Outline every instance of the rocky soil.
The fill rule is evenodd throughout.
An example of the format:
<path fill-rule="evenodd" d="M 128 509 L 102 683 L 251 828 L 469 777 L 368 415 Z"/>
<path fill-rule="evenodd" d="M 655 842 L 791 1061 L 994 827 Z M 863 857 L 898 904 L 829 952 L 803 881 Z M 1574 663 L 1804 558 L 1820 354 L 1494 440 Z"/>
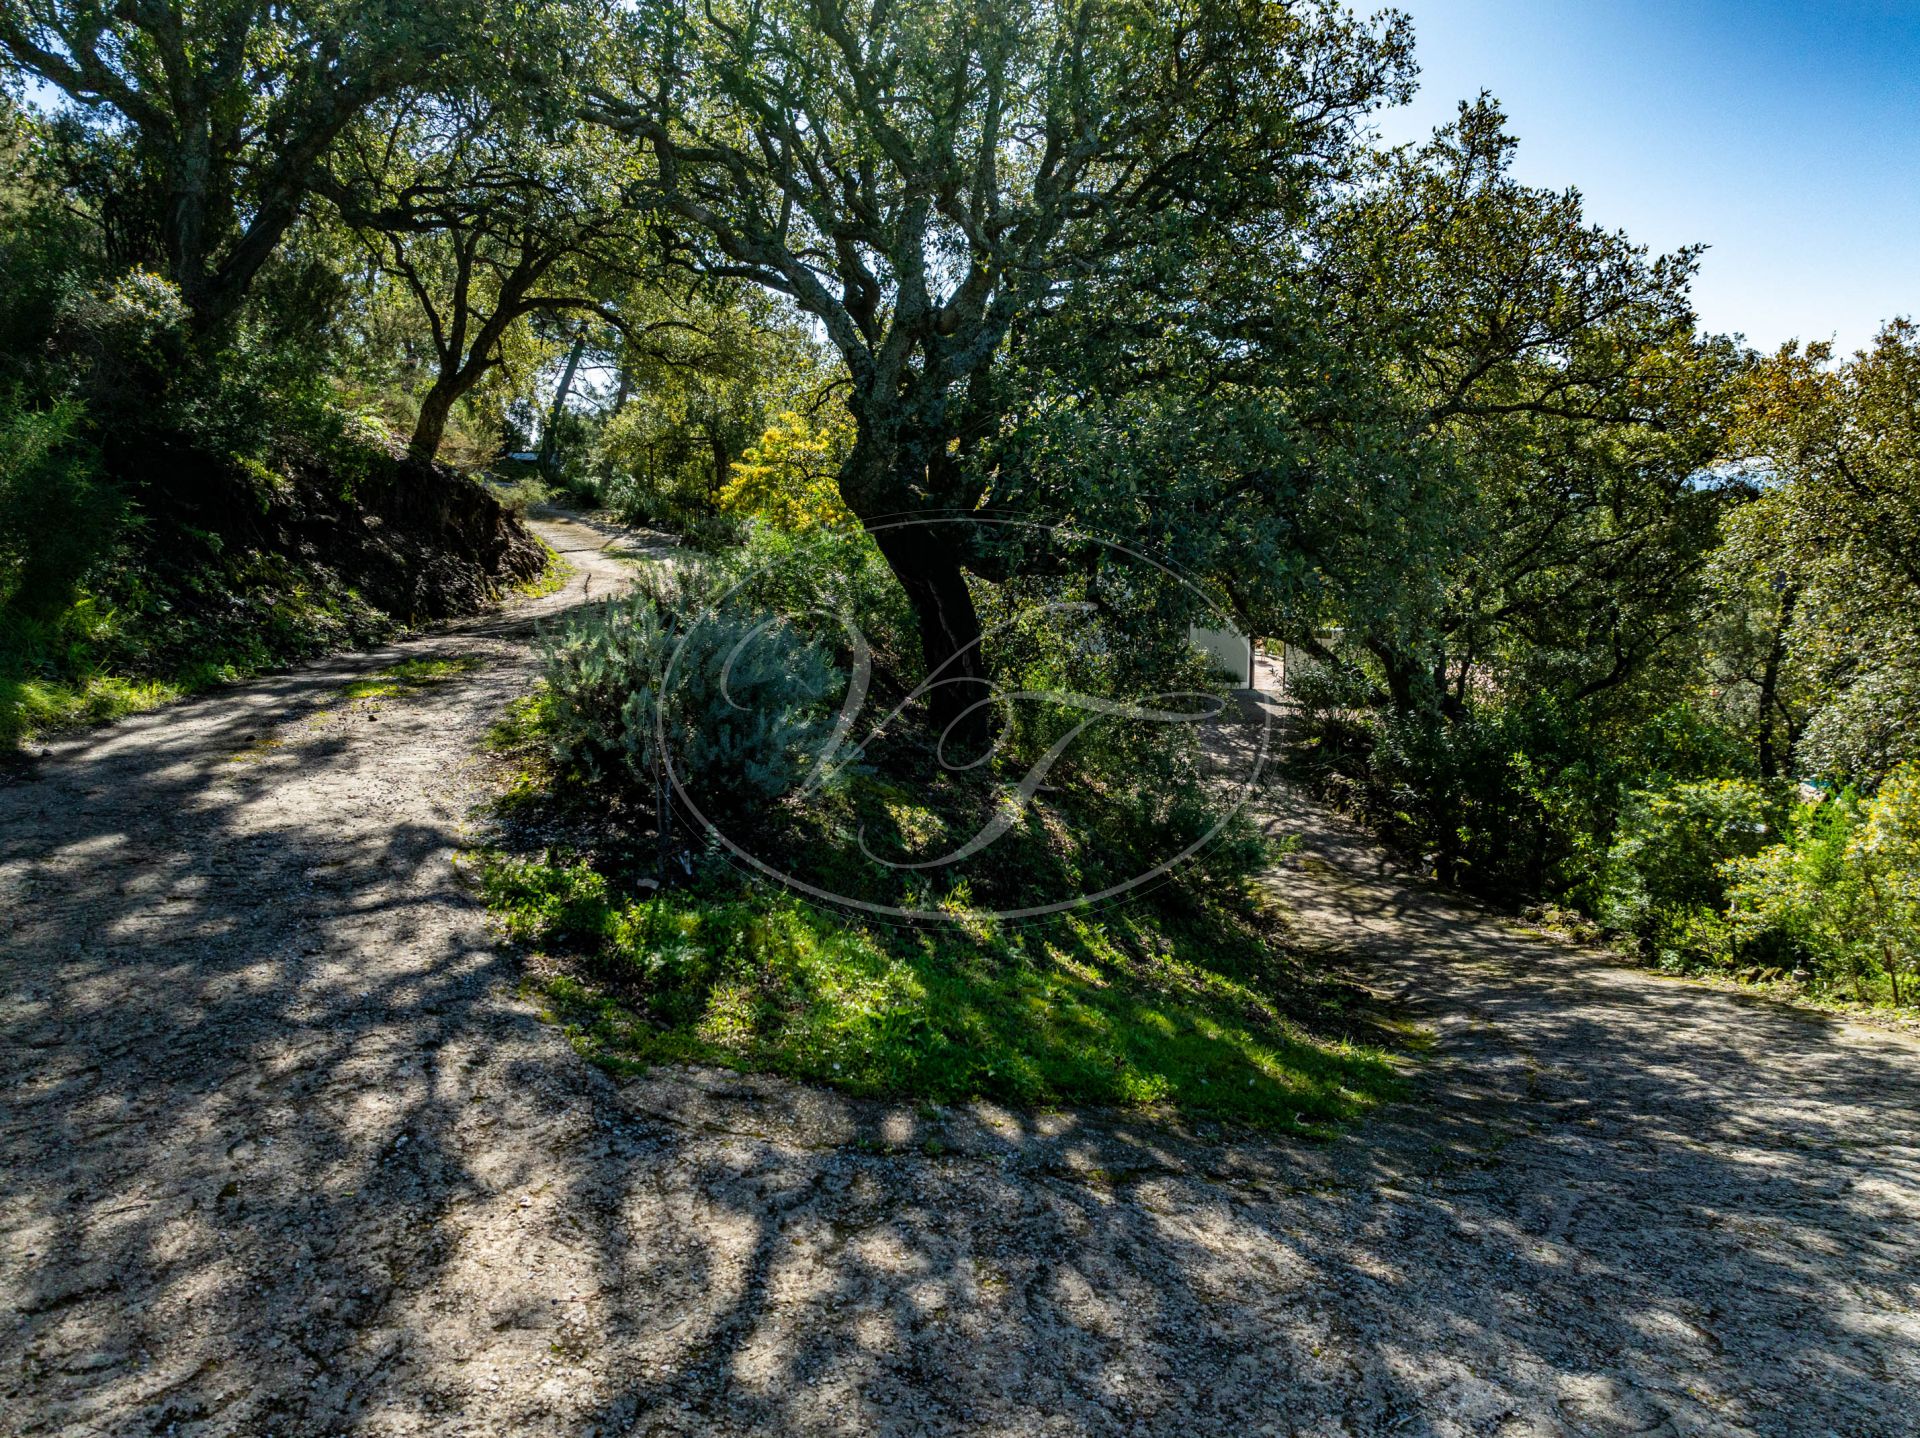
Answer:
<path fill-rule="evenodd" d="M 1110 1116 L 955 1109 L 929 1116 L 768 1081 L 680 1069 L 621 1086 L 586 1068 L 517 995 L 516 961 L 491 939 L 456 862 L 485 774 L 475 755 L 487 726 L 532 679 L 534 621 L 625 582 L 630 537 L 557 518 L 535 526 L 577 566 L 568 591 L 390 649 L 247 685 L 61 743 L 0 789 L 0 1434 L 223 1434 L 1895 1434 L 1920 1432 L 1920 1053 L 1914 1039 L 1624 969 L 1515 929 L 1398 877 L 1360 836 L 1303 802 L 1277 801 L 1269 821 L 1304 841 L 1275 878 L 1303 943 L 1346 953 L 1433 1032 L 1406 1102 L 1327 1146 L 1185 1131 Z M 344 687 L 405 657 L 464 660 L 467 672 L 413 693 L 349 702 Z"/>

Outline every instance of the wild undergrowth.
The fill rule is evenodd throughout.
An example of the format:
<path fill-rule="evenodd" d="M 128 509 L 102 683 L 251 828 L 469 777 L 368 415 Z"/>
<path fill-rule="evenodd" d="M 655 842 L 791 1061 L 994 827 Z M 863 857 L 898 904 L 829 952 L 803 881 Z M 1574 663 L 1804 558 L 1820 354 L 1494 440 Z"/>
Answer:
<path fill-rule="evenodd" d="M 47 616 L 9 615 L 0 626 L 0 747 L 17 745 L 38 734 L 108 720 L 335 649 L 363 646 L 393 637 L 401 625 L 324 572 L 258 553 L 227 561 L 210 553 L 203 565 L 104 569 L 83 586 L 71 604 Z"/>
<path fill-rule="evenodd" d="M 777 1073 L 862 1094 L 943 1103 L 981 1097 L 1024 1106 L 1097 1105 L 1149 1109 L 1325 1135 L 1396 1091 L 1393 1047 L 1406 1036 L 1366 1004 L 1364 992 L 1290 950 L 1259 878 L 1275 853 L 1249 820 L 1211 814 L 1182 755 L 1095 741 L 1062 764 L 963 873 L 920 861 L 951 851 L 1007 810 L 1010 779 L 1058 736 L 1045 723 L 1011 737 L 1002 770 L 952 771 L 910 725 L 893 742 L 873 742 L 829 782 L 797 783 L 781 757 L 817 739 L 840 688 L 820 678 L 834 657 L 826 636 L 766 627 L 756 664 L 736 653 L 724 693 L 668 680 L 664 729 L 652 717 L 688 578 L 642 582 L 640 596 L 577 619 L 550 641 L 547 686 L 512 709 L 493 735 L 504 775 L 491 838 L 476 867 L 480 891 L 505 933 L 527 950 L 529 987 L 590 1059 L 625 1074 L 662 1062 L 693 1062 Z M 1002 917 L 1114 887 L 1216 826 L 1190 857 L 1116 899 L 1025 918 Z M 658 800 L 656 746 L 663 735 L 702 771 L 687 781 L 700 810 Z M 888 651 L 889 615 L 864 615 L 877 654 Z M 1029 690 L 1046 680 L 1032 664 L 1013 677 Z M 1010 670 L 1025 662 L 1016 644 L 998 656 Z M 905 681 L 880 675 L 874 689 L 897 693 Z M 704 723 L 699 742 L 673 736 Z M 1024 637 L 1032 655 L 1058 649 Z"/>
<path fill-rule="evenodd" d="M 0 750 L 19 746 L 40 735 L 114 719 L 324 654 L 383 643 L 410 629 L 409 617 L 395 612 L 391 599 L 379 604 L 327 557 L 234 542 L 214 532 L 169 528 L 165 545 L 156 544 L 138 523 L 72 583 L 70 600 L 38 609 L 15 605 L 0 612 Z M 564 561 L 541 545 L 546 565 L 527 580 L 509 580 L 497 590 L 528 596 L 548 595 L 564 585 L 571 571 Z M 496 587 L 481 576 L 476 592 Z"/>

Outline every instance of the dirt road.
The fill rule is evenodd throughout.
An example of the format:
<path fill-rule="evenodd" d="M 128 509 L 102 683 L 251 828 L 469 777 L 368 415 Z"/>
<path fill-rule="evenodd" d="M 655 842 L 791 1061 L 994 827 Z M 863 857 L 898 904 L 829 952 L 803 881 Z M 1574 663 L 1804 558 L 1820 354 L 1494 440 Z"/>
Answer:
<path fill-rule="evenodd" d="M 495 945 L 453 862 L 483 779 L 472 757 L 487 726 L 531 680 L 533 619 L 624 582 L 607 533 L 556 520 L 541 527 L 579 570 L 569 590 L 495 618 L 178 706 L 58 745 L 33 773 L 0 783 L 0 1434 L 1517 1434 L 1920 1433 L 1920 1049 L 1909 1039 L 1619 969 L 1516 932 L 1395 878 L 1360 837 L 1301 804 L 1272 819 L 1305 843 L 1277 876 L 1304 943 L 1355 950 L 1435 1033 L 1409 1101 L 1331 1146 L 1232 1141 L 1093 1116 L 952 1110 L 932 1118 L 765 1081 L 670 1071 L 621 1087 L 586 1069 L 516 995 L 516 962 Z M 402 658 L 450 659 L 462 673 L 412 693 L 347 703 L 344 688 Z"/>

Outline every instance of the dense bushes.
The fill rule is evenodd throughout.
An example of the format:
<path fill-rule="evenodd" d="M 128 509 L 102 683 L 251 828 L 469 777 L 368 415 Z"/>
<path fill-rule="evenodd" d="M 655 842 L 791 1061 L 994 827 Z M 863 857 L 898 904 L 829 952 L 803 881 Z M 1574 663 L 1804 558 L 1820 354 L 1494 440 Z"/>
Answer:
<path fill-rule="evenodd" d="M 1729 920 L 1740 945 L 1749 951 L 1778 953 L 1827 981 L 1846 983 L 1859 998 L 1870 998 L 1883 983 L 1894 1003 L 1912 1000 L 1920 962 L 1920 764 L 1910 763 L 1893 773 L 1871 798 L 1863 799 L 1852 791 L 1798 806 L 1787 839 L 1726 865 L 1722 872 L 1729 889 Z"/>
<path fill-rule="evenodd" d="M 1484 696 L 1445 712 L 1437 707 L 1404 713 L 1370 705 L 1367 677 L 1357 666 L 1347 673 L 1308 668 L 1297 685 L 1296 760 L 1327 795 L 1368 821 L 1401 852 L 1418 857 L 1437 877 L 1495 901 L 1514 905 L 1544 895 L 1595 907 L 1609 884 L 1608 852 L 1636 795 L 1744 771 L 1738 746 L 1718 723 L 1683 704 L 1626 717 L 1536 694 L 1512 703 Z"/>
<path fill-rule="evenodd" d="M 558 762 L 592 782 L 622 788 L 653 805 L 665 780 L 660 740 L 664 739 L 675 776 L 704 814 L 714 817 L 747 813 L 775 801 L 797 782 L 829 733 L 823 710 L 837 679 L 824 653 L 783 623 L 736 607 L 718 613 L 704 604 L 711 587 L 686 576 L 656 579 L 631 593 L 576 614 L 546 643 L 545 674 L 551 743 Z"/>
<path fill-rule="evenodd" d="M 78 585 L 118 534 L 127 514 L 121 493 L 100 478 L 95 457 L 77 437 L 78 408 L 69 401 L 35 412 L 0 394 L 0 624 L 13 617 L 46 618 L 70 605 Z"/>
<path fill-rule="evenodd" d="M 1818 989 L 1836 988 L 1860 1000 L 1911 1001 L 1920 965 L 1920 765 L 1893 773 L 1871 797 L 1849 790 L 1795 800 L 1743 780 L 1704 781 L 1633 795 L 1623 815 L 1596 906 L 1602 920 L 1668 970 L 1733 972 L 1778 978 L 1794 974 Z"/>
<path fill-rule="evenodd" d="M 1901 767 L 1870 791 L 1814 788 L 1752 778 L 1736 737 L 1700 707 L 1676 705 L 1624 728 L 1564 719 L 1543 702 L 1507 706 L 1485 701 L 1457 716 L 1394 716 L 1360 707 L 1353 676 L 1334 686 L 1319 674 L 1307 680 L 1296 757 L 1323 788 L 1440 877 L 1508 905 L 1544 899 L 1573 906 L 1598 920 L 1613 943 L 1664 969 L 1784 979 L 1866 1001 L 1920 999 L 1920 764 Z"/>
<path fill-rule="evenodd" d="M 678 776 L 702 816 L 795 876 L 868 904 L 909 909 L 1012 909 L 1130 884 L 1191 847 L 1167 898 L 1178 905 L 1210 885 L 1232 893 L 1265 864 L 1270 850 L 1249 821 L 1222 809 L 1224 791 L 1193 724 L 1115 716 L 1142 695 L 1168 695 L 1167 708 L 1205 712 L 1221 698 L 1217 678 L 1184 639 L 1168 648 L 1108 642 L 1075 599 L 1092 581 L 1081 571 L 982 592 L 993 669 L 1003 689 L 994 748 L 987 757 L 940 752 L 926 728 L 920 652 L 912 614 L 870 535 L 825 525 L 789 533 L 758 522 L 735 554 L 644 577 L 635 595 L 579 615 L 549 639 L 541 724 L 557 768 L 606 793 L 620 792 L 642 825 L 662 818 L 657 737 L 663 729 Z M 822 776 L 808 772 L 845 718 L 840 759 Z M 1108 575 L 1106 589 L 1136 605 L 1162 602 Z M 964 864 L 940 859 L 985 832 L 992 835 Z M 780 796 L 804 792 L 805 803 L 781 804 Z"/>
<path fill-rule="evenodd" d="M 1727 865 L 1757 852 L 1770 834 L 1768 798 L 1758 785 L 1740 780 L 1704 780 L 1630 795 L 1607 859 L 1596 908 L 1603 922 L 1645 944 L 1651 956 L 1670 969 L 1726 959 L 1730 953 L 1730 931 L 1725 915 Z"/>

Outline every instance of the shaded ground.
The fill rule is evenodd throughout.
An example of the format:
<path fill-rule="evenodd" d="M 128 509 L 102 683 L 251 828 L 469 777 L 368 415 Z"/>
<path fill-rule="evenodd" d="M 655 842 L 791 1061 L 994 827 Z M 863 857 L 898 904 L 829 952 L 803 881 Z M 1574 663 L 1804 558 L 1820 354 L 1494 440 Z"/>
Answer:
<path fill-rule="evenodd" d="M 1413 1099 L 1331 1147 L 1233 1141 L 1093 1117 L 950 1110 L 930 1118 L 762 1080 L 682 1070 L 617 1088 L 533 1018 L 452 863 L 482 778 L 469 760 L 489 721 L 530 681 L 532 618 L 621 583 L 609 532 L 550 522 L 541 531 L 579 567 L 570 589 L 496 620 L 192 702 L 59 746 L 35 772 L 0 784 L 0 1165 L 0 1432 L 21 1434 L 1314 1433 L 1920 1432 L 1920 1049 L 1909 1039 L 1620 969 L 1516 932 L 1396 879 L 1359 836 L 1303 805 L 1273 819 L 1306 842 L 1279 875 L 1303 943 L 1352 948 L 1437 1034 Z M 405 695 L 343 703 L 344 688 L 405 658 L 483 662 Z"/>

